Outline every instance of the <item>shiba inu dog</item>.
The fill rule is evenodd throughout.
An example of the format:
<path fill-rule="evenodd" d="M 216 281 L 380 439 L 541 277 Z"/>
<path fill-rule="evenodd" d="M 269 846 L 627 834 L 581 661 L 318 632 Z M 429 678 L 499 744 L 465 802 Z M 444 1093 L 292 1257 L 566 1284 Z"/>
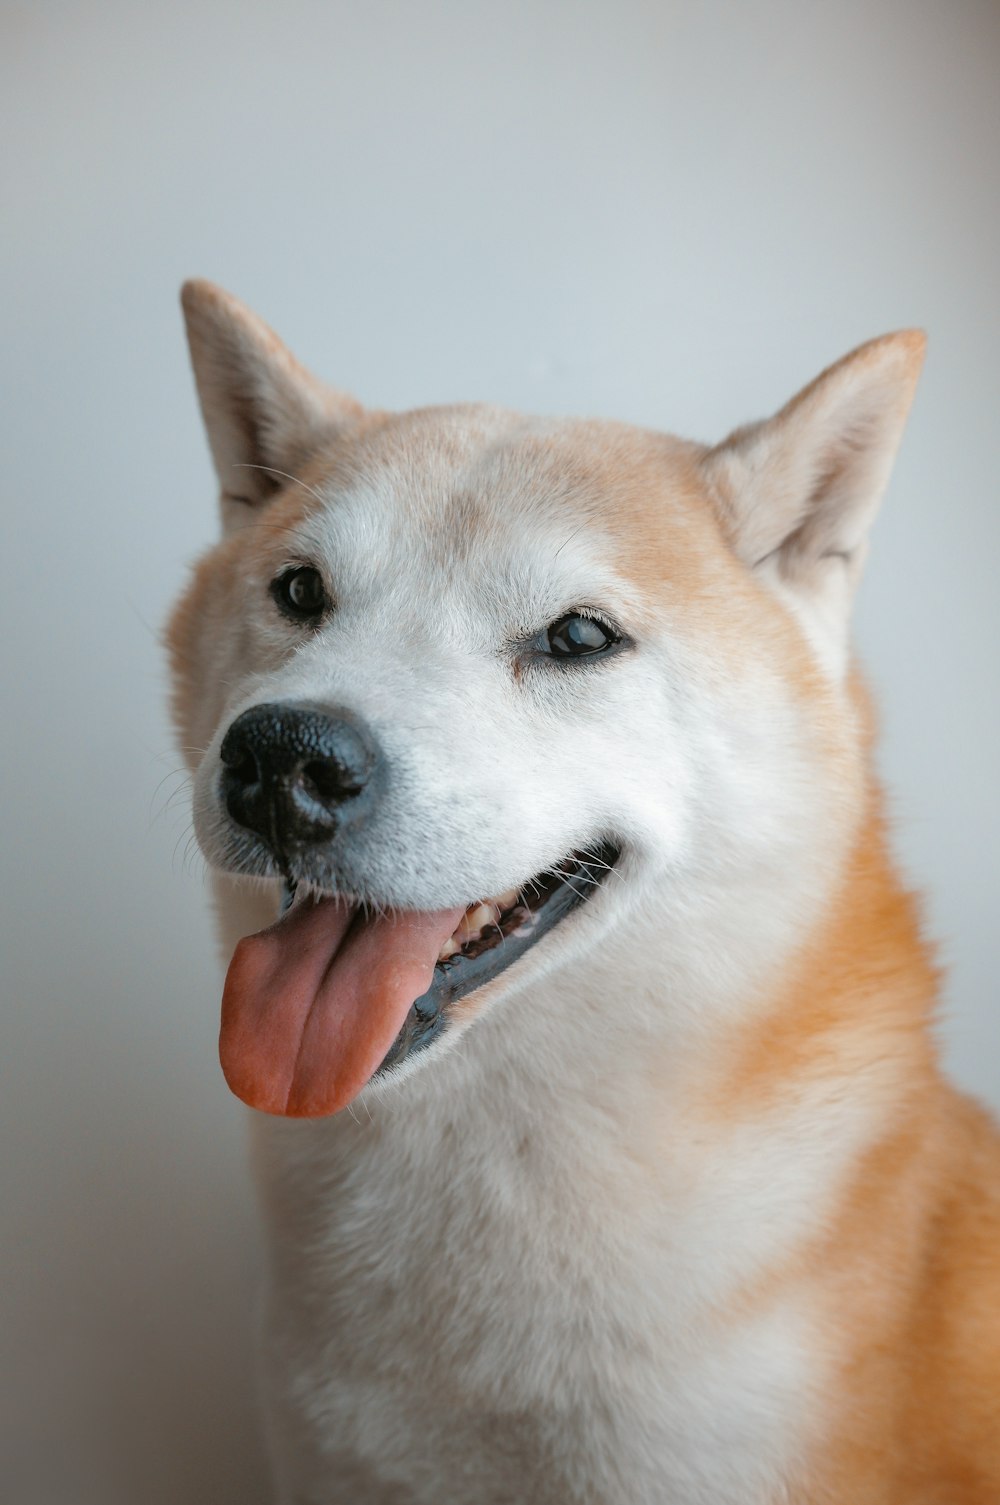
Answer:
<path fill-rule="evenodd" d="M 195 827 L 215 881 L 226 958 L 220 1055 L 229 1085 L 251 1107 L 269 1266 L 264 1339 L 266 1402 L 279 1499 L 286 1505 L 789 1505 L 980 1505 L 1000 1501 L 1000 1139 L 987 1117 L 941 1079 L 931 1032 L 937 981 L 913 903 L 892 868 L 872 763 L 872 715 L 848 648 L 849 606 L 924 356 L 919 332 L 876 338 L 829 368 L 776 415 L 709 447 L 614 423 L 535 419 L 477 404 L 386 414 L 320 384 L 249 310 L 212 284 L 191 282 L 183 294 L 193 365 L 222 495 L 223 539 L 199 564 L 169 626 L 178 737 L 192 761 Z"/>

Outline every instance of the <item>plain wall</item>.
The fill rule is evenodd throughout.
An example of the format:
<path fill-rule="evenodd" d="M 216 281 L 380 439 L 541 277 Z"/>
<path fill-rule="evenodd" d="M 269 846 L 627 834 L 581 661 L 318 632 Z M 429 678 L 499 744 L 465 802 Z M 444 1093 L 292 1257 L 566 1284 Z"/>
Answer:
<path fill-rule="evenodd" d="M 708 439 L 772 408 L 854 343 L 899 325 L 928 327 L 930 355 L 875 542 L 859 610 L 859 642 L 883 706 L 883 755 L 903 862 L 922 889 L 947 972 L 943 1041 L 955 1076 L 1000 1105 L 1000 1011 L 997 1004 L 998 526 L 1000 12 L 993 0 L 713 0 L 514 0 L 510 3 L 238 3 L 30 4 L 2 10 L 2 320 L 4 736 L 2 1150 L 6 1346 L 0 1472 L 15 1505 L 257 1505 L 268 1497 L 252 1402 L 251 1295 L 258 1256 L 238 1105 L 226 1092 L 215 1057 L 220 972 L 168 721 L 159 630 L 188 563 L 213 535 L 215 490 L 189 375 L 175 292 L 185 275 L 209 275 L 249 300 L 323 375 L 381 406 L 479 397 L 536 410 L 611 415 Z"/>

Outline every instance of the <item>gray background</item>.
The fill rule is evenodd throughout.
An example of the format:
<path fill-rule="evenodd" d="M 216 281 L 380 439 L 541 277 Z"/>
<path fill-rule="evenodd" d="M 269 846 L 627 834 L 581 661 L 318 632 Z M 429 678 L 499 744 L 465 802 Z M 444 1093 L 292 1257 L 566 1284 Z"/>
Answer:
<path fill-rule="evenodd" d="M 750 4 L 527 0 L 504 4 L 419 3 L 33 4 L 2 9 L 2 233 L 4 780 L 3 1184 L 5 1383 L 0 1429 L 5 1498 L 42 1505 L 257 1505 L 267 1494 L 253 1416 L 249 1305 L 257 1256 L 239 1107 L 226 1093 L 214 1056 L 219 986 L 200 862 L 188 849 L 188 811 L 165 717 L 160 626 L 188 562 L 212 536 L 214 487 L 190 383 L 175 296 L 184 275 L 210 275 L 246 298 L 323 374 L 381 405 L 482 397 L 532 409 L 614 415 L 708 439 L 772 407 L 855 342 L 898 325 L 925 324 L 931 350 L 860 600 L 860 642 L 883 705 L 883 756 L 904 864 L 922 888 L 947 972 L 946 1057 L 961 1082 L 1000 1105 L 1000 1012 L 996 1006 L 998 545 L 1000 10 L 992 0 L 750 0 Z"/>

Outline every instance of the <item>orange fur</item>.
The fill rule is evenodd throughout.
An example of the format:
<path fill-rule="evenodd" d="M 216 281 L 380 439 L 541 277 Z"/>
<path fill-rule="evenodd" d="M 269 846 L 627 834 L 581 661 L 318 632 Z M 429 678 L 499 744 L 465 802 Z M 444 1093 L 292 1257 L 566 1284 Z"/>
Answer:
<path fill-rule="evenodd" d="M 1000 1499 L 1000 1133 L 988 1115 L 953 1089 L 940 1075 L 933 1033 L 938 977 L 920 930 L 917 906 L 894 872 L 874 781 L 856 847 L 826 921 L 756 1016 L 721 1052 L 699 1115 L 727 1125 L 801 1099 L 823 1085 L 870 1096 L 877 1106 L 877 1127 L 817 1236 L 788 1251 L 786 1259 L 742 1293 L 737 1309 L 744 1314 L 797 1291 L 820 1312 L 830 1378 L 824 1392 L 823 1428 L 790 1498 L 798 1505 L 987 1505 Z"/>

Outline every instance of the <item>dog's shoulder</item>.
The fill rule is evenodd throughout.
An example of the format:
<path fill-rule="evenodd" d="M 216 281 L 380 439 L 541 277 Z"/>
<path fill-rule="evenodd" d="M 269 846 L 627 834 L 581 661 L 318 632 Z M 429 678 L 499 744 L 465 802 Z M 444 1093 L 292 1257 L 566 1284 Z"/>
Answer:
<path fill-rule="evenodd" d="M 1000 1499 L 1000 1132 L 992 1119 L 976 1104 L 945 1085 L 942 1174 L 927 1255 L 924 1286 L 915 1317 L 909 1421 L 905 1429 L 917 1452 L 929 1453 L 950 1479 L 961 1480 L 966 1492 L 949 1497 L 957 1503 Z"/>

